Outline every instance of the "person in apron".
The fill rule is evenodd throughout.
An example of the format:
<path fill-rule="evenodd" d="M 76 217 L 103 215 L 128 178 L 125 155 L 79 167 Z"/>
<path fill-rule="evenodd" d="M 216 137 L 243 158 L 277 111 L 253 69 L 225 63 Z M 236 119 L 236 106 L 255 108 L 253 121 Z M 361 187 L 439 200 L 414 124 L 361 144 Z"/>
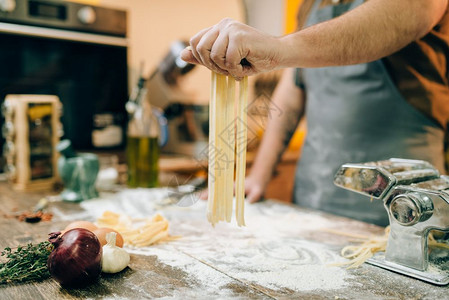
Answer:
<path fill-rule="evenodd" d="M 371 201 L 368 197 L 336 187 L 333 183 L 333 176 L 342 164 L 352 162 L 365 162 L 396 158 L 422 159 L 429 162 L 444 173 L 444 129 L 434 121 L 419 111 L 404 99 L 393 82 L 382 60 L 367 63 L 337 67 L 301 69 L 297 74 L 297 84 L 304 87 L 307 95 L 306 115 L 308 131 L 297 170 L 293 199 L 297 204 L 380 225 L 388 225 L 388 216 L 382 201 Z M 306 24 L 310 26 L 334 18 L 363 3 L 363 0 L 356 1 L 336 6 L 330 5 L 320 8 L 319 1 L 315 1 Z"/>
<path fill-rule="evenodd" d="M 273 98 L 285 113 L 278 120 L 271 119 L 251 172 L 246 181 L 248 196 L 253 201 L 259 199 L 272 174 L 276 161 L 285 147 L 279 146 L 281 139 L 287 141 L 301 116 L 305 112 L 308 131 L 296 173 L 293 201 L 300 205 L 380 225 L 388 225 L 388 217 L 381 201 L 370 202 L 369 198 L 336 187 L 333 183 L 333 176 L 343 163 L 376 161 L 394 157 L 427 160 L 444 174 L 444 136 L 449 114 L 449 86 L 448 82 L 449 56 L 449 30 L 448 2 L 446 0 L 442 20 L 437 26 L 440 31 L 424 38 L 433 39 L 427 44 L 437 43 L 444 54 L 436 53 L 439 65 L 446 73 L 441 76 L 441 84 L 434 84 L 439 97 L 427 97 L 440 101 L 430 109 L 418 109 L 425 101 L 408 101 L 414 97 L 405 99 L 401 92 L 415 82 L 404 75 L 400 78 L 392 78 L 391 70 L 387 69 L 388 58 L 361 63 L 335 67 L 301 68 L 295 71 L 296 90 L 291 88 L 293 78 L 282 78 L 279 89 L 288 86 L 290 94 L 276 91 Z M 183 59 L 195 63 L 201 63 L 215 71 L 237 77 L 278 68 L 277 64 L 268 62 L 252 68 L 250 73 L 245 73 L 245 66 L 240 64 L 237 68 L 221 62 L 222 56 L 213 54 L 215 45 L 226 44 L 220 34 L 211 39 L 211 32 L 208 28 L 190 40 L 193 50 L 186 50 L 183 54 Z M 303 26 L 308 27 L 337 17 L 363 4 L 363 0 L 322 1 L 304 0 L 303 9 L 298 13 L 306 16 Z M 248 35 L 246 40 L 240 41 L 242 46 L 253 38 L 256 44 L 260 34 L 247 29 Z M 228 34 L 227 48 L 234 47 L 238 40 Z M 230 61 L 236 59 L 236 53 L 225 53 Z M 266 48 L 277 41 L 266 37 Z M 291 125 L 282 130 L 278 128 L 280 123 Z M 398 85 L 405 86 L 400 92 Z M 394 69 L 396 60 L 391 60 Z M 295 105 L 284 105 L 289 101 Z M 432 77 L 431 82 L 439 82 Z M 282 102 L 275 98 L 283 98 Z"/>

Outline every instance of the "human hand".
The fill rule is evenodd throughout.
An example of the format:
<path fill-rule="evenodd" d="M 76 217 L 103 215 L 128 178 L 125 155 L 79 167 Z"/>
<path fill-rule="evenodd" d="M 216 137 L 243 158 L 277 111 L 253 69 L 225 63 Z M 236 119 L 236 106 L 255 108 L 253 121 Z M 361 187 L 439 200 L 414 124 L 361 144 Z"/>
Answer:
<path fill-rule="evenodd" d="M 213 26 L 202 30 L 190 39 L 190 46 L 182 51 L 181 57 L 184 61 L 195 64 L 201 64 L 218 73 L 235 77 L 238 80 L 246 76 L 272 70 L 280 66 L 281 57 L 279 49 L 281 49 L 279 38 L 263 33 L 249 26 L 228 18 Z"/>
<path fill-rule="evenodd" d="M 266 186 L 262 181 L 250 175 L 245 179 L 245 190 L 246 200 L 250 203 L 254 203 L 263 200 L 263 196 Z"/>
<path fill-rule="evenodd" d="M 249 203 L 254 203 L 262 200 L 265 187 L 263 184 L 256 179 L 250 176 L 248 176 L 245 180 L 245 189 L 246 201 L 251 202 Z M 207 200 L 208 198 L 208 191 L 209 190 L 205 189 L 201 191 L 200 190 L 198 197 L 202 200 Z"/>

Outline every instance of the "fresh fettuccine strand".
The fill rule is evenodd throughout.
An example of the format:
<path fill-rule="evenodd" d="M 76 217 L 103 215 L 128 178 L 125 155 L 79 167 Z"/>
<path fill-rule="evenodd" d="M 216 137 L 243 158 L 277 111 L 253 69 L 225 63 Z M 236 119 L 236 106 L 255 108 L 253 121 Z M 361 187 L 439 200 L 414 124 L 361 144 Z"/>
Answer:
<path fill-rule="evenodd" d="M 236 158 L 236 216 L 237 222 L 239 226 L 245 226 L 244 217 L 244 206 L 245 188 L 244 184 L 246 168 L 247 133 L 247 116 L 245 110 L 247 106 L 248 90 L 248 78 L 244 76 L 244 78 L 240 84 L 240 89 L 238 106 L 237 113 L 237 129 L 236 150 L 237 157 Z"/>
<path fill-rule="evenodd" d="M 244 220 L 244 183 L 246 163 L 246 147 L 247 139 L 246 116 L 246 110 L 248 93 L 247 90 L 248 82 L 246 76 L 239 86 L 240 90 L 237 105 L 237 117 L 235 114 L 235 94 L 236 86 L 234 78 L 212 72 L 211 81 L 211 92 L 209 136 L 209 160 L 208 164 L 209 172 L 208 176 L 209 184 L 207 213 L 207 217 L 209 221 L 213 226 L 220 221 L 231 222 L 233 205 L 234 175 L 235 170 L 236 194 L 236 205 L 235 205 L 237 224 L 240 226 L 245 225 Z"/>

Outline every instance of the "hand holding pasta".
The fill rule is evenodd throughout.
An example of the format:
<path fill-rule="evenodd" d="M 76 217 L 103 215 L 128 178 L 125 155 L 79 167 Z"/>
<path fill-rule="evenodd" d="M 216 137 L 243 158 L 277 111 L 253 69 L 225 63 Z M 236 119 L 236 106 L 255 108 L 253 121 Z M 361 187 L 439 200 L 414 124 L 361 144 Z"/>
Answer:
<path fill-rule="evenodd" d="M 190 48 L 185 50 L 181 53 L 181 57 L 184 61 L 195 64 L 202 64 L 211 70 L 220 74 L 232 76 L 239 80 L 246 76 L 275 69 L 278 65 L 280 60 L 280 50 L 278 38 L 261 32 L 254 28 L 228 18 L 211 27 L 204 29 L 191 38 L 190 43 Z"/>

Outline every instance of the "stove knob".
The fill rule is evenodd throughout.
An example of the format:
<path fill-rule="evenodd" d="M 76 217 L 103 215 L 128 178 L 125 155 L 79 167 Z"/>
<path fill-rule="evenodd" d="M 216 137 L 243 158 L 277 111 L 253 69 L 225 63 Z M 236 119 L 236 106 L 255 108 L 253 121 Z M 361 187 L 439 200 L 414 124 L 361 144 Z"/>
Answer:
<path fill-rule="evenodd" d="M 0 11 L 5 12 L 13 12 L 15 9 L 16 5 L 16 1 L 14 0 L 0 0 Z"/>
<path fill-rule="evenodd" d="M 396 221 L 400 224 L 404 226 L 411 226 L 416 224 L 427 220 L 432 216 L 433 212 L 433 203 L 431 199 L 427 196 L 416 193 L 412 193 L 408 194 L 404 194 L 396 196 L 392 201 L 389 207 L 390 213 Z"/>
<path fill-rule="evenodd" d="M 82 7 L 78 12 L 78 18 L 81 23 L 86 24 L 91 24 L 95 22 L 96 18 L 96 14 L 95 10 L 92 7 L 88 6 L 84 6 L 86 7 Z"/>

